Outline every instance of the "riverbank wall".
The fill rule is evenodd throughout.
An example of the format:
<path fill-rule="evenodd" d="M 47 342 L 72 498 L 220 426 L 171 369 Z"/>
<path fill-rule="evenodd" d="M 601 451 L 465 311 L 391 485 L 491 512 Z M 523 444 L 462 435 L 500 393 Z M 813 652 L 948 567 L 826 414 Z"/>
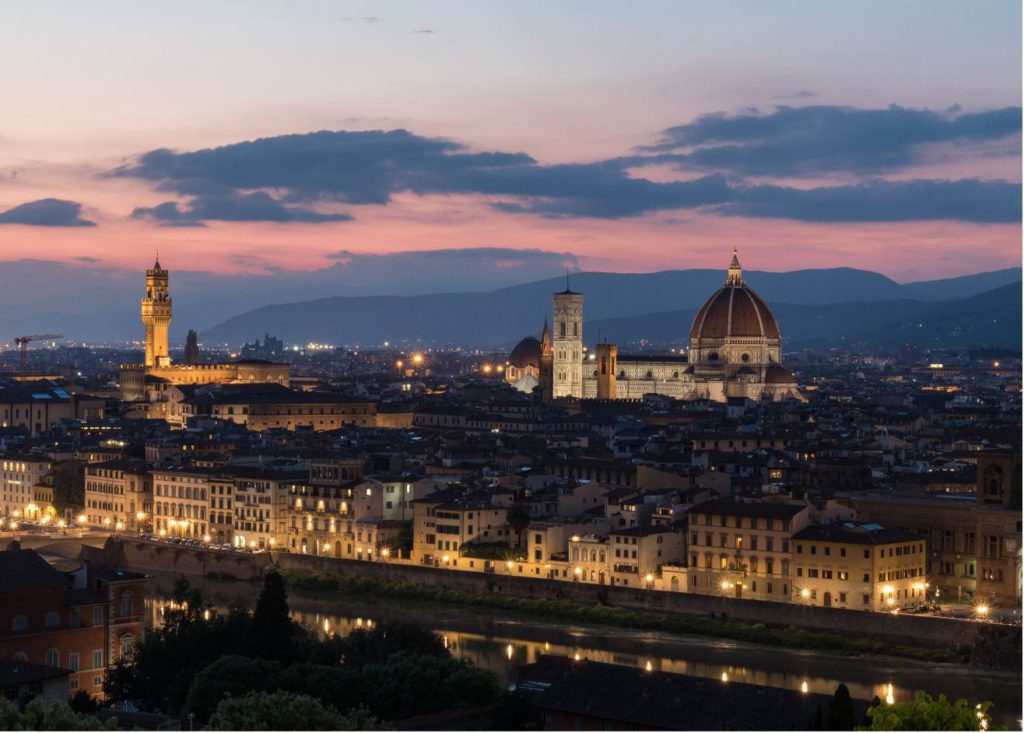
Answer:
<path fill-rule="evenodd" d="M 269 553 L 238 553 L 127 538 L 110 538 L 100 547 L 83 546 L 81 556 L 99 563 L 145 571 L 246 580 L 257 579 L 274 567 L 299 571 L 323 572 L 474 593 L 498 594 L 531 599 L 570 600 L 586 604 L 600 603 L 623 608 L 715 617 L 774 626 L 790 626 L 866 638 L 896 644 L 962 649 L 972 649 L 983 625 L 970 620 L 900 614 L 879 613 L 761 601 L 516 576 L 500 572 L 488 573 L 445 569 L 399 563 L 382 563 L 305 555 L 276 551 Z M 1019 640 L 1020 629 L 1007 629 Z"/>
<path fill-rule="evenodd" d="M 980 625 L 972 621 L 928 616 L 897 615 L 710 596 L 524 577 L 499 573 L 482 573 L 400 564 L 380 563 L 274 552 L 273 558 L 278 567 L 292 570 L 334 573 L 477 593 L 493 593 L 533 599 L 566 599 L 588 604 L 599 603 L 626 608 L 715 617 L 774 626 L 791 626 L 867 638 L 895 644 L 965 649 L 973 646 Z"/>

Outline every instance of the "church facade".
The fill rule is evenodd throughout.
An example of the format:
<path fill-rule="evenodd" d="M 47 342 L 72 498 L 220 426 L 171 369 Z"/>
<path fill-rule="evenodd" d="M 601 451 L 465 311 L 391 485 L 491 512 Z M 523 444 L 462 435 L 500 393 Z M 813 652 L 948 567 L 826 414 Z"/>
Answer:
<path fill-rule="evenodd" d="M 172 299 L 169 293 L 169 272 L 162 268 L 158 259 L 152 268 L 146 271 L 146 291 L 141 300 L 141 316 L 145 331 L 145 355 L 143 364 L 124 364 L 120 366 L 120 392 L 122 401 L 157 403 L 161 401 L 168 386 L 179 385 L 262 383 L 273 383 L 288 387 L 291 367 L 287 364 L 256 360 L 242 360 L 221 363 L 172 365 L 169 351 L 168 331 L 172 316 Z M 193 355 L 198 363 L 198 344 Z"/>
<path fill-rule="evenodd" d="M 588 399 L 639 399 L 648 394 L 657 394 L 685 400 L 706 399 L 723 402 L 734 397 L 779 401 L 789 399 L 804 401 L 792 373 L 782 365 L 780 332 L 776 319 L 765 303 L 745 282 L 735 250 L 725 282 L 700 308 L 690 328 L 687 355 L 642 355 L 620 354 L 615 344 L 601 343 L 589 354 L 583 348 L 583 294 L 566 290 L 553 295 L 554 333 L 548 338 L 547 326 L 541 340 L 537 366 L 542 395 L 547 400 L 568 397 Z"/>

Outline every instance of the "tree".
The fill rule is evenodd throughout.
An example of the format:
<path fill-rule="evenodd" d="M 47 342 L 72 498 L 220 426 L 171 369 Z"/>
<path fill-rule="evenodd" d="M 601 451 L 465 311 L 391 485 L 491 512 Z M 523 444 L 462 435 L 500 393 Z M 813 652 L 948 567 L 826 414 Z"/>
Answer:
<path fill-rule="evenodd" d="M 74 461 L 66 461 L 57 465 L 52 471 L 54 499 L 54 506 L 61 512 L 70 509 L 75 510 L 84 506 L 84 464 Z"/>
<path fill-rule="evenodd" d="M 506 520 L 511 527 L 516 533 L 516 546 L 522 546 L 522 534 L 529 525 L 532 520 L 530 515 L 529 508 L 525 503 L 517 502 L 511 505 L 507 511 Z"/>
<path fill-rule="evenodd" d="M 326 707 L 313 697 L 287 692 L 251 692 L 241 697 L 228 697 L 218 705 L 207 726 L 208 730 L 284 731 L 289 730 L 333 730 L 340 731 L 363 730 L 388 730 L 364 709 L 353 710 L 348 714 L 344 714 L 331 707 Z"/>
<path fill-rule="evenodd" d="M 372 630 L 358 629 L 350 633 L 342 642 L 342 658 L 345 665 L 359 668 L 369 664 L 383 662 L 393 654 L 402 653 L 413 656 L 425 655 L 430 656 L 449 657 L 450 653 L 445 646 L 442 638 L 432 631 L 416 624 L 404 622 L 387 622 L 375 626 Z"/>
<path fill-rule="evenodd" d="M 185 703 L 185 712 L 195 716 L 196 721 L 201 724 L 205 723 L 225 697 L 242 696 L 251 691 L 264 691 L 277 689 L 282 667 L 278 662 L 261 659 L 253 659 L 236 655 L 222 657 L 200 671 L 192 681 Z"/>
<path fill-rule="evenodd" d="M 853 731 L 856 723 L 856 715 L 848 688 L 845 684 L 839 684 L 829 705 L 826 723 L 826 729 L 836 731 Z"/>
<path fill-rule="evenodd" d="M 77 713 L 65 702 L 42 703 L 38 699 L 30 701 L 25 707 L 24 711 L 20 711 L 17 706 L 5 699 L 0 698 L 0 730 L 11 731 L 34 731 L 49 730 L 64 731 L 71 730 L 94 731 L 115 729 L 116 721 L 110 720 L 104 723 L 89 715 Z"/>
<path fill-rule="evenodd" d="M 293 623 L 290 617 L 284 580 L 278 572 L 272 570 L 264 578 L 264 583 L 255 608 L 249 630 L 246 647 L 249 654 L 253 656 L 282 661 L 290 660 L 292 652 Z"/>
<path fill-rule="evenodd" d="M 991 706 L 991 702 L 983 702 L 971 707 L 965 699 L 959 699 L 953 704 L 941 693 L 936 700 L 923 691 L 916 691 L 913 701 L 893 704 L 880 704 L 872 707 L 866 712 L 872 723 L 867 729 L 884 731 L 897 730 L 915 730 L 974 731 L 991 729 L 988 711 Z"/>
<path fill-rule="evenodd" d="M 74 712 L 79 713 L 91 714 L 96 712 L 100 707 L 99 703 L 94 697 L 84 690 L 79 690 L 69 699 L 69 705 Z"/>

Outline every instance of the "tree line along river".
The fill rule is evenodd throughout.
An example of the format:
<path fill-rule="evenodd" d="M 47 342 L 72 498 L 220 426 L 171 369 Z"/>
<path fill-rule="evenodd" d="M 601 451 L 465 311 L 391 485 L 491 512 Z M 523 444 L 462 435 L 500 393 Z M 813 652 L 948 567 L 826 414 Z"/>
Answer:
<path fill-rule="evenodd" d="M 717 679 L 799 690 L 832 695 L 839 683 L 846 683 L 853 698 L 907 700 L 918 690 L 976 701 L 991 699 L 993 722 L 1017 730 L 1022 700 L 1020 675 L 974 671 L 964 665 L 931 663 L 880 657 L 848 657 L 815 650 L 795 650 L 721 639 L 604 627 L 540 622 L 495 610 L 380 597 L 337 597 L 290 590 L 289 603 L 294 620 L 321 634 L 342 634 L 390 620 L 410 621 L 428 626 L 441 636 L 453 655 L 493 672 L 504 687 L 513 687 L 519 667 L 549 654 Z M 208 602 L 225 611 L 230 604 L 255 605 L 258 584 L 197 578 L 189 581 L 202 590 Z M 173 590 L 174 576 L 155 576 L 146 600 L 147 622 L 152 628 L 161 625 L 161 610 Z"/>

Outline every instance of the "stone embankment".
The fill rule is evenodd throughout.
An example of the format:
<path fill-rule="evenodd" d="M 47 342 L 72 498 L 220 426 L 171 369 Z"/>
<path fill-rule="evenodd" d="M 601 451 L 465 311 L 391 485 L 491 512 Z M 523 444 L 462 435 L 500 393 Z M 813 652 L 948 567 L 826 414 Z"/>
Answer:
<path fill-rule="evenodd" d="M 878 613 L 770 602 L 523 577 L 498 572 L 488 573 L 433 568 L 398 562 L 382 563 L 285 553 L 238 553 L 127 538 L 110 538 L 100 547 L 79 544 L 80 556 L 98 562 L 145 571 L 246 580 L 261 577 L 271 566 L 302 571 L 326 572 L 477 593 L 493 593 L 532 599 L 566 599 L 584 603 L 599 603 L 626 608 L 715 617 L 774 626 L 791 626 L 868 638 L 886 642 L 967 650 L 973 648 L 981 630 L 988 625 L 960 619 Z M 1020 628 L 1002 628 L 996 641 L 987 638 L 993 634 L 988 630 L 978 663 L 986 668 L 998 649 L 1010 643 L 1005 634 L 1013 635 L 1019 650 Z M 67 556 L 74 542 L 62 542 L 58 554 Z M 43 545 L 40 552 L 58 549 Z"/>

